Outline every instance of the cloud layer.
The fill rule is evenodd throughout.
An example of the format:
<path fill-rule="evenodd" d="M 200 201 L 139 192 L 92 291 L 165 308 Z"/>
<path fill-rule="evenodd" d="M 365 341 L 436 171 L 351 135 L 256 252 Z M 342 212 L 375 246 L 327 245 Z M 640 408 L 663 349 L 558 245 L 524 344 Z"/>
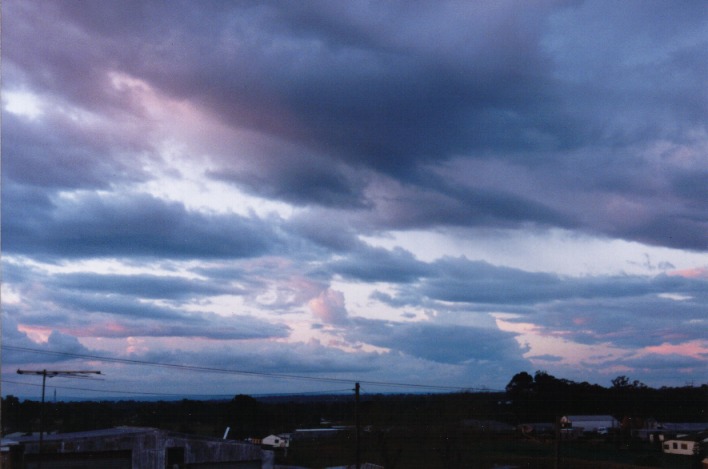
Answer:
<path fill-rule="evenodd" d="M 606 384 L 616 374 L 628 374 L 654 385 L 679 384 L 705 377 L 708 347 L 704 337 L 708 284 L 708 97 L 708 13 L 699 1 L 680 4 L 549 1 L 520 5 L 516 2 L 439 3 L 223 2 L 70 2 L 39 3 L 15 0 L 3 2 L 3 343 L 20 347 L 213 365 L 233 356 L 243 369 L 408 383 L 501 387 L 518 371 L 536 368 Z M 58 356 L 4 352 L 4 363 L 32 365 Z M 231 392 L 227 382 L 217 377 L 203 382 L 204 393 Z M 252 383 L 251 392 L 276 390 L 288 385 L 265 380 Z M 116 370 L 116 388 L 129 379 Z"/>

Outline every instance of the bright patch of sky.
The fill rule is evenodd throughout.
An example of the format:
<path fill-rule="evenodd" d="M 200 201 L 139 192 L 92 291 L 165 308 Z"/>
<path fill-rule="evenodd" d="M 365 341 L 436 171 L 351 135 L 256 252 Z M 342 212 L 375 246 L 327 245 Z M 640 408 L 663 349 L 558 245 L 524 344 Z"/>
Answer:
<path fill-rule="evenodd" d="M 22 91 L 16 91 L 4 90 L 2 94 L 3 107 L 6 111 L 17 115 L 26 117 L 31 119 L 35 119 L 43 114 L 43 106 L 40 98 L 30 92 Z"/>

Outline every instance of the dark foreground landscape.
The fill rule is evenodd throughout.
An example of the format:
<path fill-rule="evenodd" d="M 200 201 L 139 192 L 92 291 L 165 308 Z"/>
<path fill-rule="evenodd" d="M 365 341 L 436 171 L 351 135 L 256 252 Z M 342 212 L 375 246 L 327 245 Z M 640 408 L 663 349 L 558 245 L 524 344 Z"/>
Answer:
<path fill-rule="evenodd" d="M 155 428 L 178 433 L 222 438 L 228 427 L 228 439 L 250 441 L 274 452 L 274 465 L 320 468 L 354 464 L 359 453 L 359 460 L 387 468 L 481 468 L 504 467 L 542 468 L 608 468 L 639 467 L 698 468 L 706 456 L 708 385 L 653 389 L 620 375 L 608 387 L 559 379 L 542 372 L 534 374 L 520 373 L 513 377 L 504 392 L 465 392 L 445 394 L 369 394 L 363 385 L 358 406 L 353 395 L 284 396 L 256 397 L 239 394 L 228 400 L 217 400 L 61 402 L 46 402 L 43 428 L 52 433 L 79 432 L 123 426 Z M 42 423 L 41 402 L 8 396 L 2 400 L 2 437 L 38 432 Z M 666 441 L 695 441 L 695 449 L 691 455 L 670 454 L 661 449 Z M 580 421 L 590 416 L 609 418 L 612 423 L 602 427 L 579 426 Z M 289 442 L 287 447 L 267 445 L 266 437 L 273 435 Z"/>

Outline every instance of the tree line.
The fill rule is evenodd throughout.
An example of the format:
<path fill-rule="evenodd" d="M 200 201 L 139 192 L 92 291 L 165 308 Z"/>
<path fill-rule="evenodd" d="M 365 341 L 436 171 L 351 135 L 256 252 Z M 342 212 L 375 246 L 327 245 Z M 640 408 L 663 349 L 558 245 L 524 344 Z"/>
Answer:
<path fill-rule="evenodd" d="M 609 387 L 557 378 L 543 371 L 533 373 L 521 372 L 514 375 L 503 392 L 466 392 L 442 394 L 362 394 L 359 410 L 361 424 L 379 428 L 404 427 L 411 428 L 449 425 L 468 419 L 496 420 L 512 424 L 543 421 L 550 422 L 562 415 L 609 414 L 621 421 L 641 422 L 650 418 L 663 422 L 698 422 L 708 420 L 708 385 L 652 388 L 623 376 L 616 377 Z M 355 412 L 353 395 L 292 396 L 284 397 L 254 397 L 238 393 L 231 400 L 184 400 L 151 402 L 132 400 L 112 401 L 46 402 L 44 409 L 44 431 L 70 432 L 113 427 L 122 425 L 154 427 L 186 433 L 222 436 L 226 428 L 230 428 L 229 437 L 237 439 L 256 437 L 331 424 L 352 424 Z M 40 426 L 42 411 L 40 402 L 9 395 L 2 399 L 2 432 L 38 432 Z"/>
<path fill-rule="evenodd" d="M 513 416 L 519 421 L 549 421 L 553 416 L 568 415 L 612 415 L 620 421 L 627 419 L 643 420 L 651 418 L 659 422 L 702 422 L 708 420 L 708 384 L 693 386 L 652 388 L 637 380 L 632 380 L 626 376 L 619 376 L 612 380 L 610 388 L 586 382 L 575 382 L 564 379 L 559 379 L 543 371 L 537 371 L 533 376 L 527 372 L 516 373 L 506 387 L 506 393 Z"/>

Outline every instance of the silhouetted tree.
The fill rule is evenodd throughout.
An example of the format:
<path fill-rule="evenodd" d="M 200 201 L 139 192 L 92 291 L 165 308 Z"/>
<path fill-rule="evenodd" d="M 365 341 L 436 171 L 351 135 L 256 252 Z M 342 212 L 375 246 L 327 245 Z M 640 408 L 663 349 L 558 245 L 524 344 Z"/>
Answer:
<path fill-rule="evenodd" d="M 9 431 L 17 431 L 19 428 L 21 419 L 20 415 L 20 400 L 13 395 L 9 395 L 4 399 L 2 401 L 2 407 L 1 411 L 2 417 L 2 429 L 3 435 Z"/>
<path fill-rule="evenodd" d="M 264 427 L 259 402 L 251 396 L 240 394 L 234 397 L 230 403 L 229 410 L 230 408 L 231 436 L 236 439 L 244 439 L 250 437 L 261 437 L 266 435 L 260 435 L 261 429 Z"/>
<path fill-rule="evenodd" d="M 532 405 L 534 389 L 534 378 L 528 373 L 524 371 L 514 375 L 506 387 L 507 394 L 512 403 L 512 410 L 519 421 L 523 421 L 528 420 L 531 416 Z"/>

